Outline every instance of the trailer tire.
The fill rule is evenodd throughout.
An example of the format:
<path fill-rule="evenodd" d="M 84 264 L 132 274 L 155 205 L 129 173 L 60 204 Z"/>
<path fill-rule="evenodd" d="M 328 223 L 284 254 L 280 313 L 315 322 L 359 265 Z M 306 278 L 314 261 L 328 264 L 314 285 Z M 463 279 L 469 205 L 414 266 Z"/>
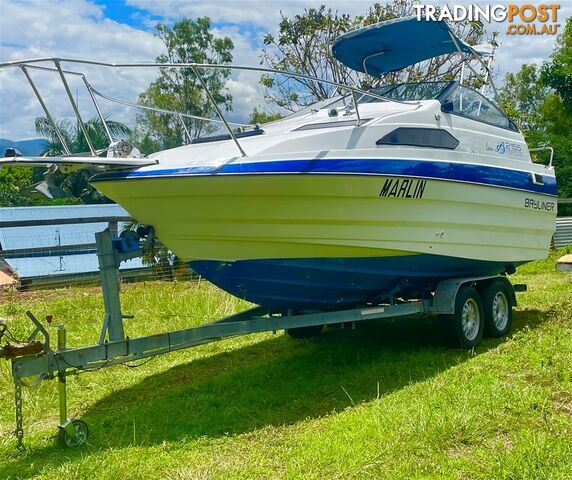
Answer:
<path fill-rule="evenodd" d="M 458 291 L 455 300 L 454 314 L 450 318 L 450 327 L 457 345 L 464 349 L 470 349 L 478 345 L 482 339 L 484 328 L 484 318 L 482 301 L 479 294 L 476 289 L 470 286 L 462 286 Z"/>
<path fill-rule="evenodd" d="M 287 329 L 285 330 L 286 334 L 292 338 L 297 339 L 306 339 L 315 337 L 321 334 L 325 325 L 311 325 L 313 326 L 300 327 Z"/>
<path fill-rule="evenodd" d="M 511 328 L 512 322 L 512 295 L 508 285 L 503 281 L 499 280 L 495 280 L 487 286 L 483 293 L 483 302 L 485 326 L 485 334 L 490 337 L 494 337 L 499 338 L 507 335 Z"/>

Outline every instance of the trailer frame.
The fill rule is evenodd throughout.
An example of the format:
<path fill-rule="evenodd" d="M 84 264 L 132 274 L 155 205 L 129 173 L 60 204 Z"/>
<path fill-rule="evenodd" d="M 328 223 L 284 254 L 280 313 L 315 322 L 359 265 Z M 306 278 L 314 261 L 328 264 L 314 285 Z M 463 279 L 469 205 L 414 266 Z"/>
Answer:
<path fill-rule="evenodd" d="M 47 380 L 58 378 L 59 415 L 58 436 L 62 446 L 74 446 L 85 442 L 89 433 L 87 425 L 83 421 L 68 417 L 66 380 L 68 376 L 140 360 L 240 335 L 281 330 L 288 332 L 310 330 L 314 333 L 320 326 L 352 324 L 362 321 L 404 317 L 415 315 L 439 315 L 454 316 L 457 294 L 462 287 L 468 285 L 485 285 L 497 279 L 509 286 L 511 306 L 516 304 L 515 289 L 503 275 L 449 279 L 439 283 L 432 298 L 373 305 L 335 311 L 298 313 L 290 311 L 284 312 L 274 312 L 262 306 L 257 306 L 212 322 L 190 328 L 134 338 L 125 335 L 123 321 L 131 316 L 123 314 L 121 308 L 118 274 L 119 265 L 124 261 L 140 256 L 155 241 L 153 229 L 149 228 L 142 238 L 134 232 L 125 232 L 119 237 L 114 238 L 111 231 L 107 229 L 96 234 L 96 241 L 105 312 L 101 330 L 97 344 L 69 349 L 66 344 L 66 330 L 64 325 L 57 325 L 57 347 L 52 349 L 49 330 L 30 312 L 26 312 L 34 327 L 26 342 L 18 344 L 8 344 L 0 350 L 0 355 L 11 361 L 15 390 L 15 414 L 16 424 L 15 435 L 20 449 L 24 449 L 22 386 L 27 386 L 25 379 L 34 378 L 32 385 Z"/>

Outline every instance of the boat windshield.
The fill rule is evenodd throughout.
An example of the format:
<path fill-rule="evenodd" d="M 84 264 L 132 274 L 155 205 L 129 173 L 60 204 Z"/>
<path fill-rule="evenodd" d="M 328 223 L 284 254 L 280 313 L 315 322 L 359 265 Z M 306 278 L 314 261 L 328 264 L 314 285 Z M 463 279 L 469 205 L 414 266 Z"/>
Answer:
<path fill-rule="evenodd" d="M 403 101 L 412 101 L 429 100 L 438 98 L 450 84 L 450 81 L 433 81 L 431 82 L 409 83 L 404 83 L 395 85 L 391 85 L 370 89 L 369 91 L 375 94 L 388 98 Z M 371 103 L 381 101 L 380 99 L 365 95 L 359 99 L 359 103 Z"/>

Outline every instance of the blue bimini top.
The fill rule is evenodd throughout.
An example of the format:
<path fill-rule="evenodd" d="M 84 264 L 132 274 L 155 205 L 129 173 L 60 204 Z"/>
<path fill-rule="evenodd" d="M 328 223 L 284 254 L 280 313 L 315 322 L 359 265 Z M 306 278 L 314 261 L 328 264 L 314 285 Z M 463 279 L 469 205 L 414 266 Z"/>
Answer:
<path fill-rule="evenodd" d="M 336 59 L 353 70 L 363 72 L 375 77 L 404 68 L 424 60 L 445 54 L 458 52 L 452 37 L 456 40 L 462 52 L 469 53 L 474 52 L 469 46 L 453 35 L 445 21 L 428 21 L 414 16 L 389 20 L 355 30 L 345 34 L 336 39 L 332 46 L 332 51 Z"/>

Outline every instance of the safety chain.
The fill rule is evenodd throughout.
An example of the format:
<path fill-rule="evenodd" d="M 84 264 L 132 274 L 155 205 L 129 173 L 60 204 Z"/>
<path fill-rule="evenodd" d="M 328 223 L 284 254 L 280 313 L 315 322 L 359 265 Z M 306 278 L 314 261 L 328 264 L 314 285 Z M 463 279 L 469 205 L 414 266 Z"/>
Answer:
<path fill-rule="evenodd" d="M 22 398 L 22 386 L 20 380 L 15 380 L 15 408 L 16 424 L 15 435 L 18 441 L 17 448 L 22 452 L 25 448 L 23 441 L 24 435 L 23 425 Z"/>
<path fill-rule="evenodd" d="M 4 335 L 7 331 L 7 325 L 3 322 L 0 319 L 0 339 L 1 341 Z"/>

